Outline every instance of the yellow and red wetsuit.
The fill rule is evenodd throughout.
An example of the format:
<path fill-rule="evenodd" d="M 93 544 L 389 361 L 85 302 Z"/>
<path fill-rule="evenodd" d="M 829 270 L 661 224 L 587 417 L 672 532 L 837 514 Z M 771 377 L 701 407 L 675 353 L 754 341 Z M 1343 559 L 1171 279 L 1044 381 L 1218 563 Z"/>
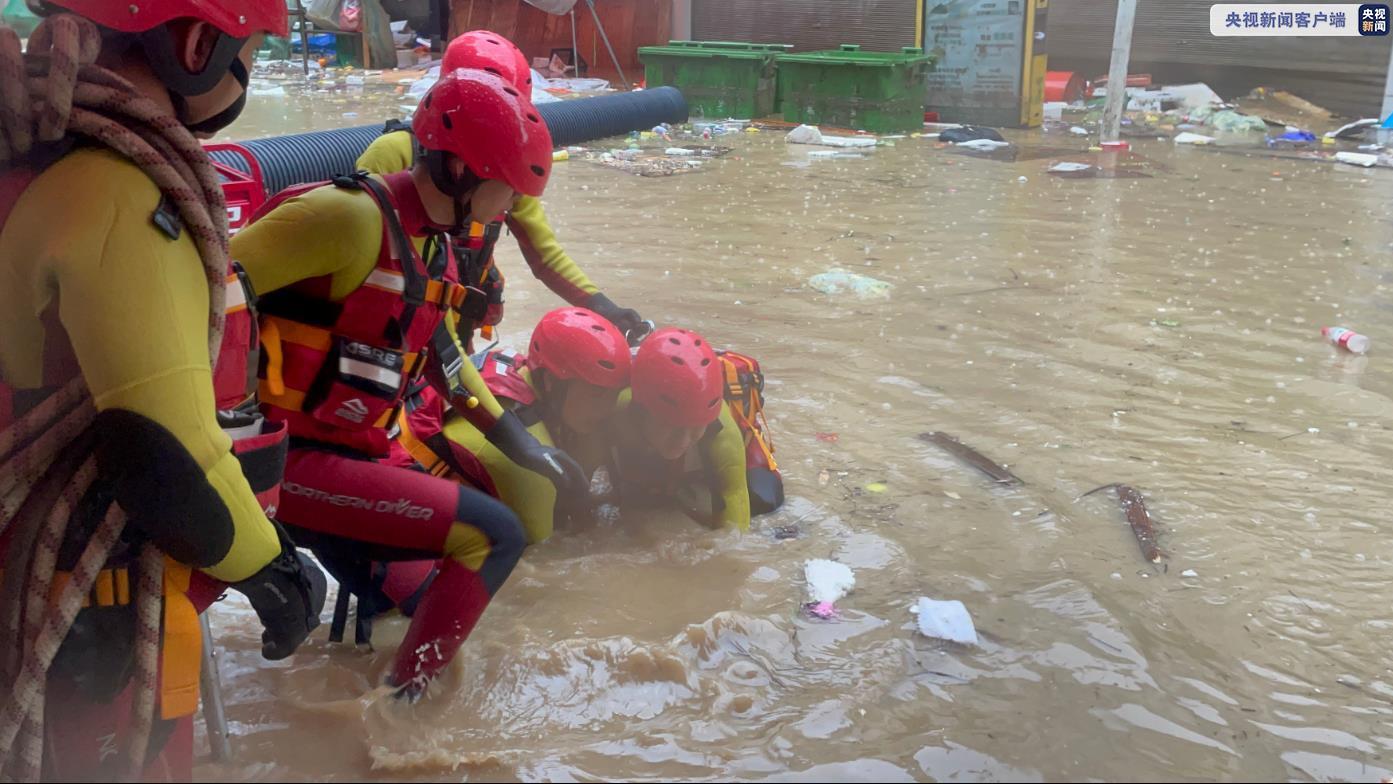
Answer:
<path fill-rule="evenodd" d="M 509 212 L 506 220 L 533 275 L 555 293 L 572 305 L 585 307 L 599 289 L 563 249 L 548 223 L 540 199 L 521 195 Z M 377 174 L 387 174 L 411 169 L 413 162 L 413 137 L 408 131 L 391 131 L 374 140 L 357 161 L 357 169 Z M 477 236 L 485 229 L 477 225 L 470 232 Z"/>
<path fill-rule="evenodd" d="M 387 451 L 390 416 L 459 297 L 449 245 L 429 223 L 408 172 L 349 185 L 324 185 L 287 198 L 235 236 L 231 246 L 261 298 L 263 361 L 261 399 L 268 418 L 288 422 L 292 438 L 279 515 L 300 543 L 320 553 L 350 553 L 349 560 L 385 561 L 443 557 L 438 575 L 420 602 L 389 679 L 396 686 L 432 676 L 448 663 L 522 553 L 523 537 L 514 514 L 495 500 L 450 481 L 376 462 Z M 481 430 L 490 429 L 504 412 L 470 363 L 464 362 L 459 381 L 479 402 L 465 411 Z M 430 276 L 423 305 L 405 305 L 412 274 Z M 409 239 L 436 238 L 431 247 L 447 256 L 422 258 Z"/>
<path fill-rule="evenodd" d="M 150 536 L 165 552 L 182 552 L 220 582 L 239 582 L 254 575 L 281 553 L 281 545 L 218 422 L 208 348 L 209 289 L 197 248 L 153 182 L 133 163 L 109 151 L 81 147 L 58 159 L 28 182 L 0 177 L 0 204 L 12 205 L 0 231 L 0 383 L 14 395 L 16 416 L 49 390 L 81 374 L 98 411 L 139 417 L 185 454 L 175 456 L 195 468 L 180 481 L 207 483 L 198 494 L 210 506 Z M 166 603 L 158 716 L 178 722 L 168 749 L 183 755 L 191 751 L 191 715 L 197 706 L 200 632 L 188 598 L 189 568 L 172 562 L 166 568 Z M 120 727 L 129 713 L 129 696 L 106 695 L 109 702 L 50 680 L 49 727 L 75 729 L 78 744 L 58 744 L 65 777 L 103 776 L 101 764 L 108 760 L 100 739 L 109 733 L 107 715 Z M 92 617 L 129 611 L 130 579 L 119 558 L 97 579 Z M 129 450 L 137 474 L 168 469 L 168 456 L 132 443 Z M 164 760 L 152 754 L 161 770 L 146 770 L 151 777 L 185 768 L 188 760 Z M 113 666 L 118 645 L 107 639 L 107 666 Z M 141 509 L 128 509 L 134 530 L 140 528 Z M 195 488 L 189 484 L 180 495 L 193 496 Z M 12 413 L 0 411 L 1 428 Z"/>
<path fill-rule="evenodd" d="M 599 435 L 581 440 L 563 439 L 560 444 L 591 472 L 602 463 L 614 462 L 614 482 L 624 502 L 636 505 L 682 499 L 687 510 L 706 524 L 749 530 L 751 511 L 746 475 L 745 443 L 727 405 L 723 404 L 719 418 L 684 459 L 664 462 L 643 445 L 628 390 L 623 391 L 609 425 Z M 485 440 L 477 428 L 449 412 L 428 392 L 418 399 L 420 405 L 399 420 L 401 431 L 390 459 L 396 465 L 418 464 L 435 475 L 454 477 L 501 499 L 520 516 L 529 544 L 547 539 L 554 530 L 555 492 L 543 477 L 514 463 Z M 507 357 L 495 351 L 486 357 L 483 376 L 497 398 L 519 413 L 537 438 L 545 443 L 555 443 L 537 403 L 538 396 L 524 357 Z"/>

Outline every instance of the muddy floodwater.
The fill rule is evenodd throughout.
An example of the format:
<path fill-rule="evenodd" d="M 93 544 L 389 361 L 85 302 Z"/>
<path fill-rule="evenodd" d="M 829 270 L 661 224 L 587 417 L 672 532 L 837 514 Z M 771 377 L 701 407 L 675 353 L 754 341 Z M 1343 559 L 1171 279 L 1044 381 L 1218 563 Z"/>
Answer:
<path fill-rule="evenodd" d="M 1062 180 L 1044 169 L 1090 141 L 1035 132 L 1010 136 L 1028 152 L 1015 161 L 975 158 L 910 137 L 856 159 L 819 160 L 772 132 L 682 142 L 736 148 L 689 175 L 642 178 L 579 159 L 557 164 L 544 201 L 563 244 L 615 301 L 759 358 L 768 376 L 767 410 L 790 501 L 744 535 L 704 530 L 678 516 L 627 516 L 614 528 L 564 531 L 528 552 L 437 691 L 413 708 L 380 698 L 378 686 L 405 627 L 399 618 L 378 622 L 374 652 L 326 643 L 327 627 L 288 662 L 262 662 L 255 616 L 235 601 L 217 605 L 213 618 L 237 760 L 199 768 L 201 780 L 581 780 L 614 779 L 936 780 L 1151 779 L 1372 780 L 1393 775 L 1393 613 L 1389 600 L 1393 361 L 1392 172 L 1134 141 L 1148 177 Z M 401 97 L 381 90 L 368 96 L 257 97 L 233 137 L 377 122 L 396 112 Z M 503 342 L 521 347 L 533 322 L 559 301 L 529 276 L 515 244 L 504 238 L 498 257 L 509 283 Z M 920 637 L 908 609 L 919 596 L 963 601 L 976 622 L 981 644 L 972 648 Z M 831 622 L 804 617 L 803 564 L 828 557 L 853 568 L 857 584 Z M 1115 481 L 1141 490 L 1156 521 L 1163 564 L 1147 564 L 1113 494 L 1080 494 Z M 917 434 L 944 430 L 1009 467 L 1024 483 L 1001 488 Z M 814 292 L 807 278 L 837 267 L 893 283 L 888 298 L 864 301 Z M 1374 340 L 1367 358 L 1341 353 L 1320 338 L 1327 325 L 1351 326 Z"/>

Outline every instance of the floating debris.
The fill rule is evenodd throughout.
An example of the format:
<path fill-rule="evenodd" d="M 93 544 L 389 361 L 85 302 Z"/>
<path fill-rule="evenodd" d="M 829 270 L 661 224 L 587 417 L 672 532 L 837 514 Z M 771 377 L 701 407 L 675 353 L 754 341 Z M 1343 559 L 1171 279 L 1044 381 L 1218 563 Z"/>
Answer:
<path fill-rule="evenodd" d="M 812 276 L 808 282 L 810 287 L 821 293 L 835 296 L 849 294 L 861 300 L 880 299 L 888 299 L 894 284 L 874 278 L 838 268 L 834 268 L 825 272 Z"/>
<path fill-rule="evenodd" d="M 946 433 L 936 431 L 923 433 L 918 436 L 921 440 L 938 446 L 973 467 L 984 473 L 998 483 L 1008 485 L 1022 483 L 1020 479 L 1003 466 L 990 459 Z"/>
<path fill-rule="evenodd" d="M 1161 563 L 1163 558 L 1158 546 L 1153 522 L 1144 502 L 1142 494 L 1133 487 L 1123 484 L 1109 484 L 1094 489 L 1082 495 L 1080 499 L 1105 490 L 1115 489 L 1127 520 L 1140 546 L 1145 560 L 1154 563 Z"/>
<path fill-rule="evenodd" d="M 978 637 L 971 617 L 963 603 L 956 600 L 944 601 L 934 600 L 927 597 L 920 597 L 915 605 L 910 608 L 910 612 L 916 615 L 919 632 L 928 637 L 947 640 L 961 644 L 974 645 L 978 644 Z"/>
<path fill-rule="evenodd" d="M 822 619 L 829 619 L 837 616 L 835 603 L 851 592 L 855 585 L 855 578 L 851 569 L 845 565 L 834 561 L 823 559 L 814 559 L 805 563 L 805 578 L 807 591 L 810 601 L 803 607 L 809 614 Z"/>

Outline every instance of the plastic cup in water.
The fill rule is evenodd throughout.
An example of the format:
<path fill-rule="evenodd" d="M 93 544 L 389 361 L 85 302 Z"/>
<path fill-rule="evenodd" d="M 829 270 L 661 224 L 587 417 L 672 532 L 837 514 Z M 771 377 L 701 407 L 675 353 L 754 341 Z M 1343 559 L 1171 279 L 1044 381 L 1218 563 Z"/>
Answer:
<path fill-rule="evenodd" d="M 1363 354 L 1367 352 L 1371 343 L 1368 337 L 1343 327 L 1324 327 L 1321 332 L 1331 344 L 1357 354 Z"/>

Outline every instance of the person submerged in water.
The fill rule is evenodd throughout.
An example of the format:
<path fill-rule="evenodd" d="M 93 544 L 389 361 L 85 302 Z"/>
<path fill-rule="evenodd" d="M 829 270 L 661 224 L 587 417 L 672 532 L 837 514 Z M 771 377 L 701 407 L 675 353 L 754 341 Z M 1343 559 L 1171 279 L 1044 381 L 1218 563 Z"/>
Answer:
<path fill-rule="evenodd" d="M 629 382 L 631 358 L 627 340 L 611 322 L 586 308 L 568 307 L 548 312 L 533 330 L 526 355 L 495 350 L 480 358 L 480 374 L 499 403 L 521 419 L 539 441 L 566 450 L 583 448 L 597 436 L 616 406 L 617 399 Z M 439 395 L 429 388 L 418 388 L 398 422 L 400 430 L 389 462 L 399 466 L 415 466 L 438 476 L 449 476 L 499 498 L 518 514 L 530 545 L 551 537 L 557 515 L 578 511 L 574 504 L 558 510 L 556 489 L 545 478 L 510 459 L 485 439 L 480 431 L 460 415 L 448 411 Z"/>
<path fill-rule="evenodd" d="M 606 437 L 601 446 L 611 472 L 615 493 L 622 506 L 675 503 L 684 513 L 707 526 L 749 530 L 751 517 L 777 510 L 784 501 L 782 480 L 772 456 L 762 412 L 763 374 L 755 360 L 732 352 L 716 352 L 700 334 L 684 329 L 668 327 L 656 331 L 643 340 L 635 353 L 631 373 L 631 388 L 620 395 L 615 409 L 601 432 Z M 586 464 L 595 461 L 591 450 L 576 449 Z"/>
<path fill-rule="evenodd" d="M 730 352 L 719 357 L 701 335 L 672 327 L 653 333 L 633 354 L 619 331 L 594 313 L 575 307 L 548 312 L 534 330 L 527 355 L 493 352 L 483 358 L 482 375 L 494 396 L 526 422 L 539 440 L 559 446 L 577 458 L 590 474 L 605 466 L 613 481 L 612 497 L 591 499 L 597 503 L 619 501 L 628 506 L 675 503 L 688 515 L 707 525 L 749 529 L 751 516 L 771 512 L 783 503 L 782 482 L 768 444 L 762 416 L 762 374 L 754 360 Z M 550 537 L 558 516 L 590 513 L 590 509 L 558 508 L 555 493 L 537 475 L 499 454 L 464 418 L 446 412 L 441 402 L 425 389 L 411 413 L 403 418 L 392 461 L 463 481 L 500 498 L 518 513 L 531 544 Z"/>

